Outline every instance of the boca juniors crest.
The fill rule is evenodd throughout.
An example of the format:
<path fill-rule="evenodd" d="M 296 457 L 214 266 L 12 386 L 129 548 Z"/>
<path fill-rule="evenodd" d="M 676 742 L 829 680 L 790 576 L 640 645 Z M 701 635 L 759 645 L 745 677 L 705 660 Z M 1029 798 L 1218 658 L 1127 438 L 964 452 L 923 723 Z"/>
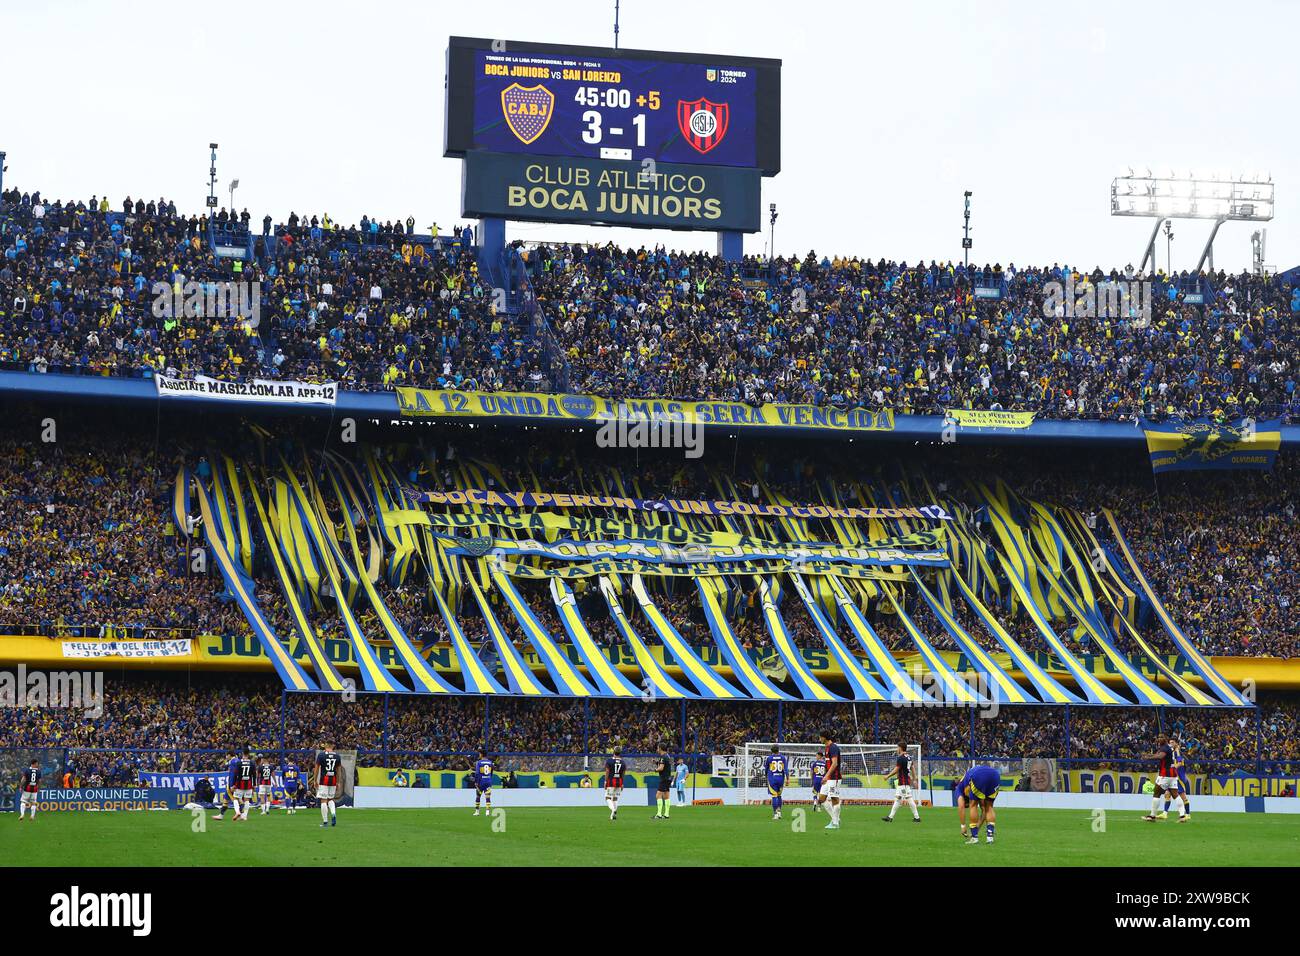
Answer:
<path fill-rule="evenodd" d="M 677 116 L 680 131 L 689 144 L 700 153 L 706 153 L 719 143 L 725 135 L 729 121 L 729 106 L 725 103 L 714 103 L 706 99 L 702 98 L 694 101 L 678 101 Z"/>
<path fill-rule="evenodd" d="M 517 83 L 513 83 L 501 92 L 501 100 L 504 117 L 512 133 L 524 144 L 530 144 L 537 140 L 547 128 L 553 112 L 554 94 L 543 86 L 524 87 Z"/>

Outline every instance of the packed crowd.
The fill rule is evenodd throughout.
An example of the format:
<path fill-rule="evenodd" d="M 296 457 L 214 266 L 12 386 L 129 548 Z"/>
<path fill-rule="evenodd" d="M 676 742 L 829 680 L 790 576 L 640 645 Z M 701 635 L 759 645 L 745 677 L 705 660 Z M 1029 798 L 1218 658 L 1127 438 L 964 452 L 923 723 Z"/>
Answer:
<path fill-rule="evenodd" d="M 136 770 L 210 770 L 243 744 L 260 752 L 309 751 L 329 737 L 346 749 L 357 749 L 362 766 L 459 767 L 481 747 L 509 757 L 508 765 L 527 769 L 526 754 L 599 755 L 618 747 L 630 754 L 667 752 L 709 755 L 733 753 L 743 742 L 779 739 L 814 743 L 827 728 L 845 743 L 919 743 L 926 759 L 1045 758 L 1085 761 L 1090 766 L 1147 766 L 1157 733 L 1174 733 L 1184 740 L 1193 771 L 1227 773 L 1237 770 L 1300 771 L 1300 702 L 1293 696 L 1264 696 L 1259 712 L 1101 708 L 1031 708 L 1004 708 L 994 716 L 967 710 L 862 705 L 770 704 L 690 701 L 683 707 L 676 702 L 545 700 L 419 697 L 358 696 L 353 700 L 315 695 L 289 695 L 283 700 L 274 678 L 222 674 L 155 676 L 129 672 L 107 677 L 101 716 L 92 717 L 77 709 L 0 709 L 0 738 L 13 748 L 51 748 L 76 754 L 82 776 L 97 773 L 108 783 L 133 781 Z"/>
<path fill-rule="evenodd" d="M 537 295 L 570 360 L 572 390 L 609 396 L 646 395 L 703 400 L 803 402 L 821 405 L 889 407 L 901 412 L 938 413 L 952 407 L 1032 410 L 1051 418 L 1127 419 L 1139 414 L 1217 416 L 1299 414 L 1296 380 L 1300 375 L 1300 292 L 1273 281 L 1249 275 L 1184 276 L 1156 282 L 1149 316 L 1142 312 L 1078 318 L 1050 299 L 1051 282 L 1085 297 L 1107 282 L 1128 280 L 1120 272 L 1080 272 L 1057 264 L 1049 268 L 986 267 L 968 272 L 963 266 L 807 256 L 776 262 L 770 276 L 759 281 L 709 255 L 604 247 L 541 246 L 529 256 Z M 998 299 L 977 298 L 976 287 L 998 291 Z M 1192 288 L 1204 295 L 1204 305 L 1187 302 Z"/>
<path fill-rule="evenodd" d="M 237 613 L 212 601 L 210 581 L 186 574 L 186 557 L 175 549 L 175 538 L 164 534 L 165 467 L 151 451 L 110 441 L 31 443 L 8 436 L 0 444 L 0 632 L 72 636 L 167 636 L 240 626 Z"/>
<path fill-rule="evenodd" d="M 92 424 L 87 435 L 46 444 L 23 440 L 13 431 L 0 442 L 0 632 L 74 636 L 126 636 L 204 633 L 252 638 L 246 622 L 215 574 L 194 574 L 171 518 L 173 477 L 179 461 L 197 459 L 194 449 L 115 438 L 108 427 Z M 1062 454 L 1053 469 L 1021 456 L 978 450 L 978 467 L 1035 500 L 1074 507 L 1092 518 L 1099 541 L 1115 548 L 1100 509 L 1111 507 L 1148 578 L 1181 628 L 1205 655 L 1300 657 L 1300 621 L 1293 612 L 1300 597 L 1300 545 L 1290 530 L 1300 498 L 1300 467 L 1285 453 L 1273 473 L 1163 477 L 1154 485 L 1145 470 L 1092 456 Z M 761 486 L 804 502 L 853 476 L 896 495 L 885 472 L 843 461 L 832 447 L 808 458 L 795 446 L 768 457 L 737 458 L 734 484 L 721 492 L 712 471 L 681 459 L 642 459 L 633 473 L 621 457 L 578 462 L 561 442 L 547 443 L 526 456 L 518 443 L 504 438 L 481 449 L 507 476 L 536 474 L 541 486 L 556 492 L 600 491 L 607 463 L 635 476 L 644 494 L 663 489 L 679 497 L 759 496 Z M 388 607 L 419 647 L 448 640 L 446 625 L 417 576 L 399 588 L 378 582 Z M 731 578 L 730 624 L 740 643 L 762 660 L 776 658 L 753 578 Z M 692 581 L 678 581 L 653 591 L 655 602 L 688 643 L 706 647 L 714 642 Z M 594 580 L 575 580 L 572 585 L 585 623 L 597 644 L 614 647 L 624 641 Z M 971 464 L 918 452 L 913 473 L 926 473 L 939 497 L 963 501 Z M 270 568 L 258 560 L 255 595 L 273 629 L 283 636 L 296 632 Z M 914 639 L 888 605 L 875 601 L 865 614 L 884 644 L 900 654 L 915 653 Z M 413 445 L 408 478 L 454 487 L 454 450 L 440 445 L 431 467 Z M 788 589 L 779 611 L 797 646 L 819 647 L 821 638 L 797 595 Z M 996 617 L 1014 639 L 1031 652 L 1050 654 L 1052 649 L 1028 616 L 998 607 Z M 914 625 L 940 651 L 958 648 L 926 604 L 911 596 L 903 603 Z M 543 627 L 562 642 L 568 638 L 544 585 L 524 581 L 520 588 Z M 473 599 L 464 593 L 455 611 L 464 634 L 477 648 L 488 638 L 487 628 Z M 487 591 L 497 620 L 519 647 L 528 647 L 527 637 L 494 588 Z M 992 635 L 959 600 L 953 613 L 974 640 L 990 651 L 1000 650 Z M 346 639 L 336 613 L 307 607 L 320 635 Z M 622 607 L 640 637 L 653 644 L 658 640 L 628 593 Z M 1139 619 L 1143 634 L 1157 649 L 1171 646 L 1154 613 Z M 375 635 L 382 631 L 371 610 L 361 601 L 356 608 L 364 633 Z M 1130 639 L 1116 635 L 1122 653 L 1141 652 Z M 988 540 L 995 540 L 985 517 L 975 523 Z M 393 460 L 400 474 L 409 465 L 399 452 Z M 1097 653 L 1084 639 L 1080 652 Z M 831 541 L 832 530 L 812 528 Z"/>
<path fill-rule="evenodd" d="M 276 228 L 266 216 L 250 261 L 215 257 L 208 229 L 247 229 L 248 216 L 186 217 L 169 201 L 126 200 L 120 213 L 105 200 L 54 202 L 14 189 L 0 199 L 0 363 L 11 368 L 113 375 L 165 374 L 336 380 L 353 389 L 388 389 L 400 384 L 466 389 L 568 390 L 609 396 L 795 402 L 937 414 L 950 407 L 1027 410 L 1055 419 L 1129 419 L 1139 414 L 1300 419 L 1300 290 L 1264 276 L 1217 274 L 1156 277 L 1148 292 L 1097 319 L 1051 292 L 1069 288 L 1085 303 L 1128 274 L 1066 267 L 965 266 L 818 256 L 732 264 L 713 256 L 608 246 L 542 245 L 522 253 L 545 326 L 518 328 L 466 244 L 414 236 L 414 220 L 343 227 L 326 217 L 291 217 Z M 155 286 L 234 280 L 259 284 L 259 314 L 159 315 Z M 562 373 L 550 363 L 551 343 L 566 357 Z"/>
<path fill-rule="evenodd" d="M 331 380 L 353 389 L 386 389 L 402 384 L 471 389 L 549 389 L 536 343 L 503 312 L 464 242 L 427 238 L 424 242 L 391 224 L 367 219 L 360 226 L 342 227 L 324 219 L 291 217 L 288 224 L 256 239 L 249 260 L 214 255 L 209 228 L 229 228 L 229 221 L 179 215 L 172 201 L 124 202 L 120 213 L 103 200 L 60 202 L 10 190 L 0 202 L 0 367 L 35 372 L 69 372 L 98 375 Z"/>

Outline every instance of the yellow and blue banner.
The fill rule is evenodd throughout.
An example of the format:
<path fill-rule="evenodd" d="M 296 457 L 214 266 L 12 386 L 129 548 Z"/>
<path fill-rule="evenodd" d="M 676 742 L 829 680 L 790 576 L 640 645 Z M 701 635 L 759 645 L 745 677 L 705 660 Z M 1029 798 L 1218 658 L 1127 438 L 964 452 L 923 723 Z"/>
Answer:
<path fill-rule="evenodd" d="M 675 401 L 659 399 L 614 400 L 588 395 L 511 392 L 481 392 L 436 390 L 397 386 L 399 414 L 404 417 L 424 417 L 457 419 L 554 421 L 598 425 L 605 421 L 642 422 L 657 425 L 681 423 L 689 426 L 718 425 L 733 428 L 792 428 L 845 433 L 894 430 L 893 409 L 834 408 L 806 404 Z"/>
<path fill-rule="evenodd" d="M 589 676 L 604 696 L 629 698 L 641 696 L 641 692 L 629 682 L 610 662 L 593 640 L 580 613 L 575 597 L 567 584 L 560 580 L 552 579 L 549 584 L 550 593 L 563 627 L 568 635 L 572 646 L 577 650 L 585 665 Z"/>
<path fill-rule="evenodd" d="M 1257 421 L 1247 418 L 1228 424 L 1176 419 L 1160 423 L 1142 422 L 1153 472 L 1157 474 L 1169 472 L 1197 470 L 1270 470 L 1274 467 L 1282 439 L 1280 420 Z"/>

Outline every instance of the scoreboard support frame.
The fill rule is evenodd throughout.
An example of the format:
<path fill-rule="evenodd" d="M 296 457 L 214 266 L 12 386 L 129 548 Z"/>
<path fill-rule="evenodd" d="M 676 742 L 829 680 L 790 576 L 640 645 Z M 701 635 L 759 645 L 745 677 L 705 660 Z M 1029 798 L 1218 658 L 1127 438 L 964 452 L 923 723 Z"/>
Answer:
<path fill-rule="evenodd" d="M 499 217 L 484 217 L 480 218 L 479 243 L 480 261 L 498 262 L 506 246 L 506 220 Z M 721 230 L 716 233 L 717 243 L 717 255 L 726 262 L 737 263 L 743 260 L 743 233 L 735 230 Z"/>
<path fill-rule="evenodd" d="M 499 262 L 504 251 L 505 245 L 506 220 L 499 217 L 484 217 L 480 219 L 479 241 L 480 261 L 494 263 Z"/>
<path fill-rule="evenodd" d="M 716 233 L 717 239 L 717 255 L 725 261 L 730 262 L 740 262 L 743 258 L 743 233 L 732 230 L 724 230 Z"/>

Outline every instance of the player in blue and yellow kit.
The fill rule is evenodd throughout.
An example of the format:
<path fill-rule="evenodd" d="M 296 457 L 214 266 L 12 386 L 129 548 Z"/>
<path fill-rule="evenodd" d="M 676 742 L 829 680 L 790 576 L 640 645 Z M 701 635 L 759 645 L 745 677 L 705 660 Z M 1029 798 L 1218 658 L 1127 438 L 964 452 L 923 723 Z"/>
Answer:
<path fill-rule="evenodd" d="M 812 761 L 810 769 L 813 799 L 812 808 L 814 812 L 820 812 L 820 805 L 817 801 L 817 796 L 821 789 L 827 766 L 825 758 L 819 754 Z"/>
<path fill-rule="evenodd" d="M 492 760 L 486 756 L 485 751 L 480 750 L 473 771 L 473 781 L 475 788 L 475 805 L 474 816 L 478 816 L 480 812 L 480 800 L 485 801 L 487 813 L 490 817 L 491 805 L 491 791 L 494 769 Z"/>
<path fill-rule="evenodd" d="M 978 844 L 978 833 L 981 816 L 986 826 L 986 844 L 994 843 L 996 816 L 993 805 L 1001 784 L 1001 774 L 995 768 L 984 766 L 975 766 L 968 770 L 956 787 L 958 809 L 962 835 L 968 845 Z M 966 828 L 968 811 L 970 818 L 970 829 Z"/>
<path fill-rule="evenodd" d="M 300 772 L 292 758 L 286 758 L 281 765 L 281 774 L 284 790 L 284 806 L 288 814 L 293 814 L 296 809 L 297 793 L 300 782 Z"/>
<path fill-rule="evenodd" d="M 778 746 L 774 744 L 769 755 L 764 760 L 764 770 L 766 775 L 768 791 L 773 809 L 773 820 L 781 820 L 782 796 L 787 773 L 787 760 L 780 752 Z"/>

